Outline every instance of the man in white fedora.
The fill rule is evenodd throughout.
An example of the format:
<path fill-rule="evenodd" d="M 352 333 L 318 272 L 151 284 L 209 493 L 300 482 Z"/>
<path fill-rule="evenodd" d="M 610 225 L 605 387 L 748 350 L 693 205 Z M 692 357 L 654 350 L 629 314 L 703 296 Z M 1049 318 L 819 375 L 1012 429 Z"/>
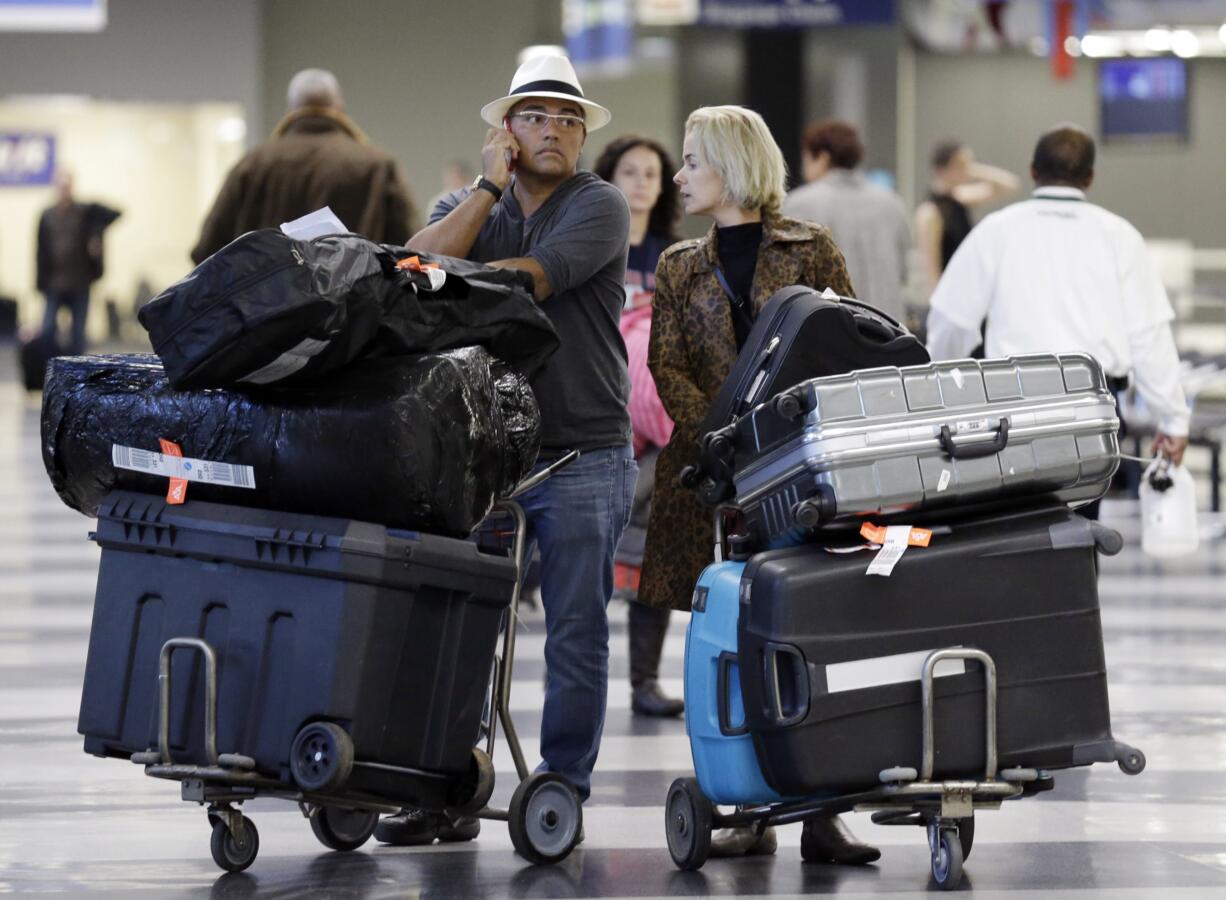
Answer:
<path fill-rule="evenodd" d="M 561 346 L 531 382 L 541 411 L 541 453 L 535 471 L 577 448 L 581 458 L 518 499 L 527 514 L 530 535 L 541 551 L 541 594 L 546 616 L 546 685 L 540 740 L 542 762 L 537 770 L 557 773 L 570 781 L 582 799 L 588 798 L 605 717 L 608 662 L 608 604 L 613 588 L 614 552 L 629 516 L 637 472 L 627 409 L 629 390 L 625 348 L 618 329 L 628 248 L 629 210 L 620 190 L 592 173 L 576 169 L 587 132 L 604 126 L 612 117 L 607 109 L 585 98 L 572 65 L 564 56 L 542 55 L 527 59 L 514 75 L 507 95 L 484 106 L 480 115 L 489 125 L 482 152 L 482 172 L 470 187 L 448 194 L 433 210 L 428 226 L 409 240 L 411 249 L 445 254 L 531 273 L 537 299 L 561 336 Z M 473 839 L 479 831 L 479 821 L 407 810 L 382 820 L 374 835 L 381 841 L 400 845 Z"/>

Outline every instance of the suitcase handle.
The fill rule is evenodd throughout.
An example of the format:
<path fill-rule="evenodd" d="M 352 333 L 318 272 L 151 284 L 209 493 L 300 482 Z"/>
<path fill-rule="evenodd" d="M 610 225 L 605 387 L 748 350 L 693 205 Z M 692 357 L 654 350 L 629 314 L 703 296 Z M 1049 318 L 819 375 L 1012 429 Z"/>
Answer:
<path fill-rule="evenodd" d="M 796 724 L 807 716 L 809 705 L 809 687 L 805 659 L 800 650 L 788 644 L 766 643 L 763 647 L 764 698 L 766 703 L 765 715 L 771 719 L 773 727 L 782 728 Z"/>
<path fill-rule="evenodd" d="M 722 651 L 717 658 L 717 670 L 716 701 L 718 721 L 720 733 L 725 736 L 737 736 L 746 734 L 748 730 L 747 720 L 734 727 L 731 723 L 730 700 L 730 682 L 732 666 L 738 661 L 736 653 L 728 651 Z"/>
<path fill-rule="evenodd" d="M 993 455 L 1004 450 L 1008 443 L 1009 423 L 1008 418 L 1002 417 L 999 422 L 997 433 L 992 441 L 958 445 L 954 441 L 950 425 L 942 425 L 938 439 L 943 450 L 953 459 L 973 459 Z"/>

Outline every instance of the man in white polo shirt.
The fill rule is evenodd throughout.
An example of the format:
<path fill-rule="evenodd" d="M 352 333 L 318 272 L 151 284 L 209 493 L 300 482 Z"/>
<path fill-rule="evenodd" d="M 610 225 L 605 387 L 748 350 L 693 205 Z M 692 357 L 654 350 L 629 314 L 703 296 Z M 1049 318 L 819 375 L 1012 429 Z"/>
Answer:
<path fill-rule="evenodd" d="M 1133 374 L 1138 392 L 1157 417 L 1158 429 L 1152 448 L 1179 463 L 1187 445 L 1189 412 L 1179 378 L 1179 361 L 1170 325 L 1175 315 L 1139 232 L 1128 221 L 1084 199 L 1093 178 L 1095 143 L 1088 133 L 1073 125 L 1061 125 L 1042 135 L 1035 148 L 1030 172 L 1037 187 L 1030 198 L 987 216 L 958 248 L 932 294 L 928 325 L 928 348 L 933 360 L 965 357 L 979 341 L 981 325 L 986 317 L 985 354 L 989 358 L 1028 353 L 1084 351 L 1098 359 L 1117 393 Z"/>

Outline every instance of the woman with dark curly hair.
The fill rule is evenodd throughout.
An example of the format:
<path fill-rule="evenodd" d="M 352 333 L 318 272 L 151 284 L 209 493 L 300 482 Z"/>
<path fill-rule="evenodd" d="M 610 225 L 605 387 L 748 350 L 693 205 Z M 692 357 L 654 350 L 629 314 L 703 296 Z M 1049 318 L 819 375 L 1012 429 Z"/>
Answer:
<path fill-rule="evenodd" d="M 678 239 L 675 230 L 680 214 L 679 191 L 668 177 L 674 166 L 666 150 L 656 141 L 637 135 L 623 135 L 607 145 L 594 166 L 595 173 L 623 191 L 630 209 L 630 244 L 626 275 L 626 304 L 619 325 L 627 350 L 631 387 L 629 406 L 635 454 L 640 467 L 630 525 L 623 536 L 617 559 L 620 587 L 630 594 L 628 626 L 632 712 L 639 715 L 672 717 L 680 715 L 685 707 L 682 700 L 665 696 L 658 683 L 659 665 L 671 611 L 641 604 L 634 597 L 654 482 L 654 460 L 671 435 L 672 422 L 663 409 L 647 364 L 656 264 L 663 250 Z"/>

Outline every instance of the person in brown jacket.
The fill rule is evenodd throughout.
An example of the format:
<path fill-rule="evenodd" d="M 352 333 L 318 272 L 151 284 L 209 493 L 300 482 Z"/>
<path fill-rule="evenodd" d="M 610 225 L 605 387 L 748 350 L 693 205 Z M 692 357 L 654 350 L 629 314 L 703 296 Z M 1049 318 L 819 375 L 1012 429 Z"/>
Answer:
<path fill-rule="evenodd" d="M 349 230 L 378 242 L 402 244 L 421 226 L 411 194 L 393 157 L 372 145 L 359 127 L 344 112 L 343 97 L 335 75 L 322 69 L 308 69 L 298 72 L 290 82 L 287 95 L 288 111 L 267 141 L 247 153 L 230 171 L 203 225 L 201 236 L 190 256 L 197 264 L 243 233 L 259 228 L 274 227 L 328 205 Z"/>
<path fill-rule="evenodd" d="M 693 588 L 703 567 L 710 562 L 714 536 L 711 510 L 678 482 L 681 471 L 691 460 L 699 427 L 730 371 L 758 312 L 776 291 L 798 283 L 854 297 L 844 258 L 825 227 L 780 216 L 779 209 L 785 195 L 786 167 L 781 153 L 760 114 L 735 105 L 699 108 L 686 121 L 682 166 L 675 176 L 686 214 L 709 216 L 715 221 L 706 236 L 672 245 L 659 258 L 648 363 L 662 401 L 676 428 L 658 460 L 656 488 L 648 527 L 639 593 L 640 600 L 655 606 L 689 611 Z M 807 858 L 862 865 L 880 858 L 877 849 L 856 842 L 833 814 L 807 819 L 803 840 L 816 850 Z M 712 855 L 769 854 L 778 846 L 773 828 L 724 829 L 712 839 Z"/>

